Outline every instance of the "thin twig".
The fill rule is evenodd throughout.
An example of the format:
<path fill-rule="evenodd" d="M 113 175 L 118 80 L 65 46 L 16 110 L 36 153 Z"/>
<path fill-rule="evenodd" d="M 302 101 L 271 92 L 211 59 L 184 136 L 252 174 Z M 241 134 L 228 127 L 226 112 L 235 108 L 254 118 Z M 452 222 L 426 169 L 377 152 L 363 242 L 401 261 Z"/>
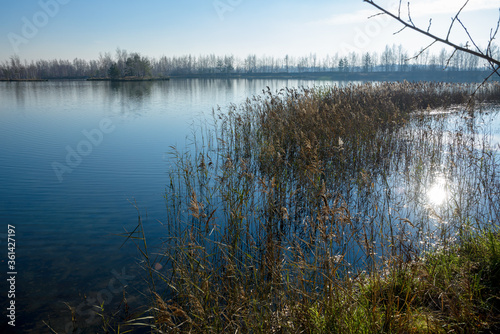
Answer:
<path fill-rule="evenodd" d="M 498 19 L 496 28 L 494 33 L 492 35 L 493 29 L 490 32 L 490 38 L 486 52 L 486 54 L 492 56 L 491 53 L 491 48 L 493 41 L 496 37 L 497 34 L 499 30 L 500 24 L 500 14 Z M 500 13 L 500 8 L 499 11 Z"/>
<path fill-rule="evenodd" d="M 455 49 L 450 57 L 448 58 L 447 63 L 444 69 L 443 70 L 447 69 L 451 61 L 451 60 L 454 56 L 458 50 Z"/>
<path fill-rule="evenodd" d="M 457 19 L 458 21 L 461 25 L 465 31 L 473 45 L 475 46 L 479 53 L 483 54 L 483 52 L 481 50 L 474 41 L 471 36 L 468 30 L 465 26 L 460 19 Z"/>
<path fill-rule="evenodd" d="M 408 16 L 409 22 L 413 25 L 411 26 L 415 27 L 415 25 L 412 20 L 411 17 L 410 6 L 410 2 L 408 2 Z"/>
<path fill-rule="evenodd" d="M 394 35 L 398 34 L 403 31 L 403 30 L 407 28 L 407 26 L 403 26 L 403 28 L 398 31 L 392 34 Z"/>
<path fill-rule="evenodd" d="M 466 2 L 457 13 L 453 19 L 452 17 L 452 23 L 450 25 L 447 35 L 446 39 L 447 41 L 449 40 L 449 36 L 450 34 L 455 21 L 459 18 L 458 17 L 467 4 L 468 4 L 469 0 L 466 1 Z"/>
<path fill-rule="evenodd" d="M 55 334 L 58 334 L 50 325 L 45 322 L 45 320 L 42 320 L 43 324 L 45 324 L 49 329 L 49 330 Z"/>
<path fill-rule="evenodd" d="M 493 67 L 493 71 L 485 78 L 481 84 L 477 86 L 473 93 L 471 95 L 468 102 L 468 106 L 471 106 L 471 110 L 473 105 L 475 95 L 479 89 L 487 83 L 487 82 L 495 73 L 500 76 L 500 75 L 498 71 L 500 69 L 500 65 L 499 67 Z"/>
<path fill-rule="evenodd" d="M 386 15 L 386 14 L 382 12 L 380 13 L 379 13 L 369 16 L 368 19 L 369 19 L 382 15 Z"/>
<path fill-rule="evenodd" d="M 475 90 L 472 94 L 471 99 L 481 87 L 486 84 L 486 83 L 495 73 L 498 74 L 498 69 L 499 71 L 500 67 L 496 67 L 498 68 L 494 68 L 494 69 L 483 81 Z"/>
<path fill-rule="evenodd" d="M 406 61 L 407 61 L 418 58 L 421 55 L 434 44 L 438 41 L 433 41 L 433 42 L 428 45 L 428 46 L 424 48 L 416 55 L 410 58 L 406 59 Z"/>

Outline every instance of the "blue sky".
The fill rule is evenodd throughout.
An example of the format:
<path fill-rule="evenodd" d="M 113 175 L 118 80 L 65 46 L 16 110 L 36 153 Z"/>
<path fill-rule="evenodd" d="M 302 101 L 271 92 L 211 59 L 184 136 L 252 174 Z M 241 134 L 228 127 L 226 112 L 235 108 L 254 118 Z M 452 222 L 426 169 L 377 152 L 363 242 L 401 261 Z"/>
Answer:
<path fill-rule="evenodd" d="M 399 44 L 413 52 L 426 45 L 427 39 L 409 31 L 393 35 L 400 27 L 398 23 L 379 17 L 368 19 L 377 10 L 360 0 L 315 0 L 311 1 L 297 0 L 145 0 L 141 1 L 81 0 L 3 0 L 0 15 L 0 62 L 17 53 L 23 59 L 96 59 L 101 51 L 114 54 L 117 47 L 154 57 L 190 54 L 231 54 L 242 57 L 248 54 L 283 56 L 287 54 L 297 56 L 315 53 L 319 56 L 335 53 L 381 51 L 385 45 Z M 412 17 L 415 23 L 427 27 L 429 18 L 433 19 L 432 32 L 446 34 L 451 18 L 466 1 L 448 0 L 412 0 L 411 5 Z M 500 0 L 470 0 L 461 17 L 478 43 L 485 46 L 491 29 L 496 26 L 499 14 Z M 466 37 L 457 25 L 451 38 L 458 42 L 466 42 Z M 399 1 L 379 0 L 380 4 L 396 9 Z M 432 49 L 438 54 L 441 45 Z M 402 12 L 406 15 L 406 6 Z"/>

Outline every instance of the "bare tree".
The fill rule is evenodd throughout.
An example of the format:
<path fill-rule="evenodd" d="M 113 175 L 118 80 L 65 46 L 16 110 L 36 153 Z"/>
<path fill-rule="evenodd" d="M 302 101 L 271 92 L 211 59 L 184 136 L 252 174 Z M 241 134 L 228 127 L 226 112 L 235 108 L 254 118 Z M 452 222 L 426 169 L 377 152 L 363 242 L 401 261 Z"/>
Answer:
<path fill-rule="evenodd" d="M 487 47 L 484 50 L 479 47 L 471 36 L 467 28 L 459 18 L 460 15 L 469 2 L 468 0 L 464 4 L 453 18 L 449 27 L 446 37 L 436 35 L 430 32 L 432 18 L 427 28 L 419 27 L 415 25 L 411 17 L 410 2 L 407 3 L 407 19 L 402 18 L 402 0 L 400 0 L 397 14 L 392 12 L 378 4 L 372 0 L 362 0 L 381 11 L 378 15 L 387 15 L 404 25 L 403 28 L 395 33 L 395 35 L 406 29 L 410 29 L 415 31 L 432 39 L 433 41 L 419 52 L 414 58 L 417 58 L 425 54 L 428 49 L 433 45 L 437 43 L 442 43 L 452 47 L 455 51 L 448 57 L 447 66 L 453 57 L 458 53 L 463 52 L 477 57 L 486 60 L 490 66 L 492 70 L 491 74 L 485 78 L 484 83 L 495 73 L 500 76 L 499 70 L 500 68 L 500 60 L 495 57 L 495 48 L 493 42 L 498 32 L 500 25 L 500 17 L 498 21 L 496 28 L 491 30 Z M 449 38 L 453 28 L 456 23 L 460 25 L 469 38 L 465 45 L 452 42 Z M 470 42 L 474 48 L 469 48 Z"/>

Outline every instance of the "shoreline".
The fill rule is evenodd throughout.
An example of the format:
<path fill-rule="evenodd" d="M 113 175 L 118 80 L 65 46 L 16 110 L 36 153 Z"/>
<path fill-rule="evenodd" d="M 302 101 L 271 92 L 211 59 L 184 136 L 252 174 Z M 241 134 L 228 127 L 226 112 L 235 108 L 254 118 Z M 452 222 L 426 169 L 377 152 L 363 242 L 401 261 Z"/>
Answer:
<path fill-rule="evenodd" d="M 174 79 L 179 78 L 236 79 L 293 79 L 316 80 L 353 81 L 426 81 L 469 82 L 481 82 L 491 73 L 488 71 L 418 71 L 396 72 L 345 72 L 329 71 L 329 72 L 273 73 L 214 73 L 192 74 L 173 74 L 169 76 Z"/>
<path fill-rule="evenodd" d="M 481 82 L 491 73 L 488 71 L 441 71 L 418 71 L 396 72 L 348 72 L 326 71 L 322 72 L 266 73 L 208 73 L 186 74 L 173 74 L 167 77 L 153 77 L 145 78 L 131 77 L 115 79 L 110 78 L 82 77 L 73 77 L 30 79 L 0 79 L 0 81 L 7 82 L 19 82 L 23 81 L 30 82 L 62 80 L 110 81 L 115 82 L 167 81 L 171 79 L 268 79 L 287 80 L 291 79 L 314 80 L 353 81 L 425 81 L 448 82 Z M 500 77 L 493 76 L 490 81 L 499 81 Z"/>
<path fill-rule="evenodd" d="M 120 78 L 116 79 L 110 78 L 87 78 L 86 81 L 102 81 L 121 82 L 128 82 L 147 81 L 166 81 L 170 80 L 170 77 L 156 77 L 154 78 Z"/>
<path fill-rule="evenodd" d="M 0 79 L 0 82 L 42 82 L 49 81 L 49 79 Z"/>

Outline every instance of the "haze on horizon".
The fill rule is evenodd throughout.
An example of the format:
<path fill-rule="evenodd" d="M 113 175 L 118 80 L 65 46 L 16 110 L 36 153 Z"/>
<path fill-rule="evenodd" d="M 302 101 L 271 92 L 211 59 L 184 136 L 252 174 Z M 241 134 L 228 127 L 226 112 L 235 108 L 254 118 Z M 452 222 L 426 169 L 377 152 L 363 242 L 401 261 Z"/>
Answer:
<path fill-rule="evenodd" d="M 97 59 L 100 53 L 109 52 L 113 54 L 117 47 L 152 57 L 188 55 L 232 54 L 238 57 L 244 57 L 249 54 L 280 56 L 300 56 L 314 53 L 320 56 L 337 53 L 381 51 L 386 45 L 400 44 L 412 54 L 428 44 L 430 40 L 407 29 L 399 34 L 393 34 L 401 28 L 400 24 L 384 16 L 368 17 L 377 13 L 376 9 L 363 1 L 319 0 L 308 2 L 293 0 L 278 0 L 270 2 L 259 0 L 194 0 L 178 1 L 152 0 L 141 2 L 134 1 L 60 0 L 7 1 L 0 13 L 0 62 L 16 54 L 23 60 L 52 59 Z M 426 27 L 432 17 L 431 32 L 445 36 L 452 18 L 466 1 L 451 0 L 412 0 L 410 9 L 413 21 L 418 25 Z M 491 30 L 496 27 L 499 15 L 500 0 L 470 0 L 460 17 L 479 46 L 486 46 Z M 467 37 L 460 26 L 456 24 L 450 39 L 455 42 L 465 44 Z M 399 1 L 380 0 L 376 2 L 397 12 Z M 437 52 L 444 46 L 436 44 L 430 52 Z M 407 17 L 406 5 L 402 7 L 402 16 Z"/>

